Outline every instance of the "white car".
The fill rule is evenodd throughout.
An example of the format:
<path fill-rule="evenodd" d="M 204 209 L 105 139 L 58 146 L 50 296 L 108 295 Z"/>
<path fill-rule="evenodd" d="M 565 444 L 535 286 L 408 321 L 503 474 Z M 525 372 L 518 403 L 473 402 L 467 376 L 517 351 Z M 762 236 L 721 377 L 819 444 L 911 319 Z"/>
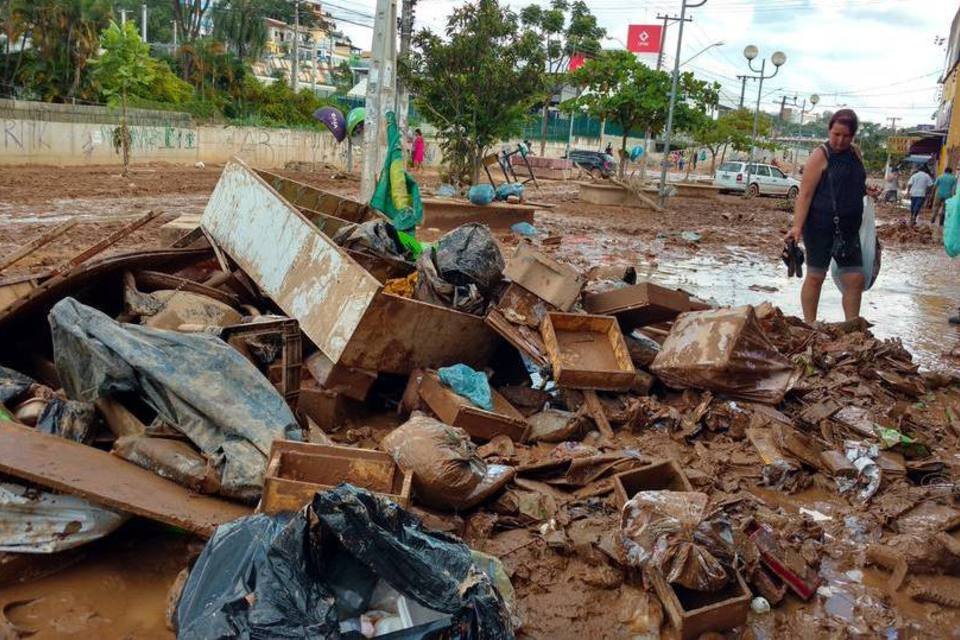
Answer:
<path fill-rule="evenodd" d="M 777 195 L 795 198 L 799 192 L 800 182 L 794 178 L 786 176 L 779 168 L 765 164 L 753 164 L 750 177 L 749 193 L 753 196 L 762 195 Z M 742 191 L 746 190 L 747 172 L 747 162 L 732 161 L 723 163 L 716 172 L 714 180 L 714 185 L 722 191 Z"/>

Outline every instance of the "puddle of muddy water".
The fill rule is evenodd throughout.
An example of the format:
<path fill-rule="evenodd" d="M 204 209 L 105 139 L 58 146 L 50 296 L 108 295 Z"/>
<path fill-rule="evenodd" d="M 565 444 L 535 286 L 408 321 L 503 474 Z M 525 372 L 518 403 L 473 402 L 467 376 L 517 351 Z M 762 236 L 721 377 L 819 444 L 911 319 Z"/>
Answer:
<path fill-rule="evenodd" d="M 723 247 L 714 255 L 670 257 L 659 252 L 661 248 L 626 238 L 598 238 L 579 236 L 573 239 L 566 238 L 559 254 L 577 263 L 598 258 L 602 263 L 635 264 L 640 278 L 647 278 L 669 287 L 678 287 L 719 304 L 733 306 L 771 301 L 789 315 L 801 316 L 800 295 L 801 279 L 787 277 L 785 267 L 776 257 L 759 255 L 740 248 Z M 901 338 L 918 363 L 929 369 L 960 369 L 960 364 L 943 358 L 943 353 L 960 343 L 960 329 L 948 324 L 947 319 L 960 306 L 960 269 L 938 248 L 902 250 L 885 249 L 882 268 L 874 287 L 863 295 L 862 315 L 874 325 L 872 332 L 880 338 Z M 843 321 L 840 292 L 829 277 L 823 287 L 819 318 L 828 321 Z M 641 258 L 647 250 L 658 254 L 654 262 Z"/>

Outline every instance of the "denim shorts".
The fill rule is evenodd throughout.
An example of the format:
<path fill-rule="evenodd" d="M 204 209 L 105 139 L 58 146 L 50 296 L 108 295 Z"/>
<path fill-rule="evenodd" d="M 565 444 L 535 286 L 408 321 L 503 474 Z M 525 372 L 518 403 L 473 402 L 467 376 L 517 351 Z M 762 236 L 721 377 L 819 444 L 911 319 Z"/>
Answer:
<path fill-rule="evenodd" d="M 803 237 L 808 271 L 821 274 L 826 273 L 831 261 L 834 245 L 835 229 L 820 229 L 804 228 Z M 860 244 L 859 231 L 847 230 L 849 231 L 840 230 L 840 238 L 847 248 L 844 255 L 836 260 L 841 273 L 854 272 L 863 272 L 862 248 Z"/>

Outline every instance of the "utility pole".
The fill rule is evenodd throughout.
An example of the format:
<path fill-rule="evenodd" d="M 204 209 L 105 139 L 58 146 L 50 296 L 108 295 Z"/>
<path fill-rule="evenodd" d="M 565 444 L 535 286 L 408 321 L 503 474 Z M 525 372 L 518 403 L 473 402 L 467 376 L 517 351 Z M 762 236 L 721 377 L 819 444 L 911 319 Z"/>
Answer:
<path fill-rule="evenodd" d="M 667 172 L 669 164 L 669 157 L 678 82 L 683 33 L 685 23 L 693 19 L 686 17 L 686 9 L 691 8 L 696 8 L 704 5 L 707 0 L 702 0 L 695 4 L 688 4 L 688 0 L 682 0 L 680 17 L 678 18 L 679 24 L 678 39 L 672 81 L 666 130 L 664 138 L 664 151 L 661 163 L 661 172 L 659 202 L 661 207 L 665 204 L 667 188 Z"/>
<path fill-rule="evenodd" d="M 145 2 L 141 4 L 142 13 L 141 17 L 142 27 L 141 32 L 143 42 L 148 43 L 147 19 L 148 13 L 147 4 Z"/>
<path fill-rule="evenodd" d="M 415 0 L 402 0 L 401 9 L 400 28 L 399 59 L 404 60 L 409 53 L 413 29 Z M 402 81 L 398 73 L 397 82 L 396 111 L 398 126 L 402 136 L 406 133 L 409 108 L 409 92 Z"/>
<path fill-rule="evenodd" d="M 126 15 L 128 10 L 123 8 L 122 8 L 120 9 L 119 9 L 121 16 L 121 26 L 126 24 Z"/>
<path fill-rule="evenodd" d="M 892 135 L 896 135 L 896 127 L 897 121 L 901 119 L 901 117 L 888 117 L 885 119 L 891 122 Z M 886 169 L 885 173 L 889 171 L 890 163 L 891 165 L 891 154 L 889 150 L 889 141 L 887 147 L 888 151 L 887 156 Z"/>
<path fill-rule="evenodd" d="M 671 16 L 658 14 L 657 19 L 663 22 L 662 26 L 660 48 L 658 55 L 656 67 L 656 71 L 662 70 L 663 56 L 666 40 L 667 30 L 670 22 L 677 19 Z M 649 128 L 645 131 L 644 138 L 644 153 L 641 160 L 640 175 L 641 182 L 645 181 L 646 166 L 651 140 L 651 132 Z"/>
<path fill-rule="evenodd" d="M 887 117 L 886 119 L 891 122 L 891 127 L 893 134 L 896 134 L 896 125 L 897 121 L 901 119 L 901 117 Z"/>
<path fill-rule="evenodd" d="M 292 47 L 293 59 L 291 66 L 291 86 L 294 93 L 298 92 L 299 58 L 300 12 L 300 0 L 295 0 L 294 28 L 293 49 Z"/>
<path fill-rule="evenodd" d="M 175 56 L 178 46 L 178 24 L 176 20 L 173 20 L 173 28 L 172 32 L 173 36 L 173 51 Z"/>
<path fill-rule="evenodd" d="M 363 166 L 361 176 L 360 200 L 365 203 L 369 201 L 373 193 L 378 169 L 385 154 L 385 130 L 386 122 L 385 115 L 395 104 L 396 42 L 397 13 L 396 0 L 377 0 L 373 38 L 371 50 L 371 63 L 368 77 L 365 109 Z"/>
<path fill-rule="evenodd" d="M 745 92 L 745 84 L 747 79 L 752 79 L 753 76 L 742 75 L 738 75 L 737 78 L 741 80 L 741 92 L 739 104 L 739 108 L 742 109 L 744 108 Z"/>

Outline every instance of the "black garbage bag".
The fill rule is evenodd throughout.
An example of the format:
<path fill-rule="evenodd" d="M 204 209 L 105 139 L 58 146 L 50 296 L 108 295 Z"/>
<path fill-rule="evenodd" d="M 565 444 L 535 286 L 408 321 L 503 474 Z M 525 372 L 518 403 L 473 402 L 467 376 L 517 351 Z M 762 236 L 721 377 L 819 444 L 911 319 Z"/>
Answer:
<path fill-rule="evenodd" d="M 440 277 L 447 282 L 457 286 L 475 285 L 485 297 L 501 281 L 505 263 L 499 248 L 488 226 L 480 223 L 468 223 L 454 229 L 439 238 L 435 247 L 435 263 Z"/>
<path fill-rule="evenodd" d="M 339 620 L 344 610 L 357 609 L 370 585 L 371 573 L 422 606 L 452 616 L 445 628 L 456 629 L 451 637 L 472 640 L 498 640 L 514 638 L 506 606 L 487 575 L 474 565 L 469 548 L 452 535 L 425 530 L 416 518 L 392 502 L 346 483 L 316 495 L 311 505 L 293 516 L 250 515 L 219 527 L 192 568 L 175 612 L 180 640 L 227 638 L 341 638 Z M 391 639 L 424 640 L 434 638 L 433 632 L 412 629 L 388 635 Z M 355 574 L 355 587 L 346 585 L 348 575 Z"/>
<path fill-rule="evenodd" d="M 65 391 L 70 398 L 91 401 L 120 393 L 137 393 L 166 422 L 185 434 L 201 451 L 215 459 L 221 469 L 221 494 L 254 501 L 261 491 L 267 457 L 274 439 L 302 440 L 296 420 L 283 398 L 268 380 L 242 355 L 217 337 L 201 333 L 188 334 L 137 325 L 118 323 L 101 312 L 68 297 L 61 300 L 51 310 L 49 316 L 56 365 Z"/>
<path fill-rule="evenodd" d="M 35 383 L 31 378 L 17 371 L 1 366 L 0 367 L 0 404 L 6 404 L 9 402 L 17 400 L 23 397 Z"/>

